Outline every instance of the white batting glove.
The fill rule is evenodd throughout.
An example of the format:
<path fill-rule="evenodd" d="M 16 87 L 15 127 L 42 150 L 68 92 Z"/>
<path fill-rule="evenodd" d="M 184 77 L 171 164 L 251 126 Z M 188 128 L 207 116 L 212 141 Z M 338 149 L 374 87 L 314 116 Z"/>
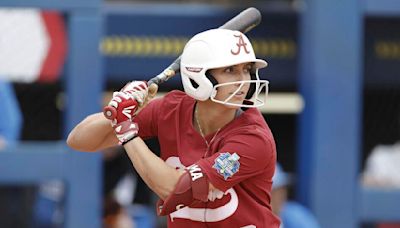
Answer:
<path fill-rule="evenodd" d="M 138 102 L 139 106 L 142 106 L 144 103 L 148 94 L 148 87 L 146 82 L 144 81 L 133 81 L 131 82 L 126 84 L 121 90 L 121 92 L 124 92 L 129 95 Z"/>
<path fill-rule="evenodd" d="M 123 145 L 138 136 L 139 129 L 138 124 L 130 120 L 126 120 L 126 121 L 120 123 L 112 124 L 113 126 L 114 131 L 119 141 L 119 145 Z"/>

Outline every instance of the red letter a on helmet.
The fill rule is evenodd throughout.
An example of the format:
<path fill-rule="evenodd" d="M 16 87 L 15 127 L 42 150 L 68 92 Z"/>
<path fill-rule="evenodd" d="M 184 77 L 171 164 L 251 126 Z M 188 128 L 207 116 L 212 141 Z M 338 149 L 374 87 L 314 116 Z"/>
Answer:
<path fill-rule="evenodd" d="M 245 43 L 244 38 L 243 40 L 242 34 L 238 34 L 240 35 L 233 35 L 238 38 L 238 43 L 236 43 L 237 49 L 236 51 L 232 50 L 231 49 L 231 53 L 234 55 L 236 55 L 240 54 L 241 50 L 242 46 L 243 47 L 245 52 L 248 54 L 251 52 L 247 50 L 247 43 Z"/>

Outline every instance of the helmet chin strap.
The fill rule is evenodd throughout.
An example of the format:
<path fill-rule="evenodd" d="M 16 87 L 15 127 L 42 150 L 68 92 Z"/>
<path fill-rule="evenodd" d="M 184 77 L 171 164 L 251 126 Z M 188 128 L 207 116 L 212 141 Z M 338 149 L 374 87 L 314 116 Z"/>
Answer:
<path fill-rule="evenodd" d="M 214 86 L 218 85 L 218 82 L 210 72 L 208 69 L 205 74 L 207 78 L 212 84 Z"/>
<path fill-rule="evenodd" d="M 218 85 L 218 82 L 210 72 L 208 69 L 205 74 L 208 80 L 212 83 L 213 87 L 213 90 L 211 95 L 210 98 L 213 97 L 215 97 L 217 95 L 217 91 L 218 89 L 214 87 Z"/>
<path fill-rule="evenodd" d="M 256 84 L 254 83 L 250 83 L 250 86 L 245 98 L 246 99 L 251 99 L 251 98 L 254 94 L 256 91 Z M 257 77 L 258 73 L 256 69 L 256 72 L 251 73 L 251 80 L 258 80 L 258 75 Z"/>

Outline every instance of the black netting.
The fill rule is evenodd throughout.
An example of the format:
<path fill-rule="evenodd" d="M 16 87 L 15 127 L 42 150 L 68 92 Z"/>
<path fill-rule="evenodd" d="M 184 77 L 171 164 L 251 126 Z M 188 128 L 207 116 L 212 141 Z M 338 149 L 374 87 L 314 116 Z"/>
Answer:
<path fill-rule="evenodd" d="M 61 110 L 62 102 L 60 83 L 43 84 L 39 83 L 15 83 L 14 86 L 15 90 L 20 106 L 21 111 L 23 115 L 23 125 L 21 139 L 24 140 L 60 140 L 62 137 L 62 132 L 63 122 Z"/>

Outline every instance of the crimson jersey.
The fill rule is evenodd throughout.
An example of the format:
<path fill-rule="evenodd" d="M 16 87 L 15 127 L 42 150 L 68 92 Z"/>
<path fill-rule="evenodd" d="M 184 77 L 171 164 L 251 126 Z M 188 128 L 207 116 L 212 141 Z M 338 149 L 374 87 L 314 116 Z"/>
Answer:
<path fill-rule="evenodd" d="M 158 137 L 161 151 L 161 158 L 168 164 L 176 168 L 184 168 L 196 163 L 207 176 L 211 184 L 219 190 L 209 194 L 209 199 L 206 203 L 198 201 L 188 207 L 181 208 L 169 215 L 168 223 L 169 227 L 262 227 L 279 227 L 280 221 L 271 211 L 270 202 L 270 195 L 276 159 L 275 143 L 271 132 L 259 111 L 254 108 L 248 109 L 216 133 L 205 136 L 210 144 L 209 149 L 202 136 L 193 128 L 193 114 L 196 101 L 181 91 L 172 91 L 163 98 L 152 100 L 138 115 L 135 119 L 139 125 L 139 136 L 145 138 Z"/>

